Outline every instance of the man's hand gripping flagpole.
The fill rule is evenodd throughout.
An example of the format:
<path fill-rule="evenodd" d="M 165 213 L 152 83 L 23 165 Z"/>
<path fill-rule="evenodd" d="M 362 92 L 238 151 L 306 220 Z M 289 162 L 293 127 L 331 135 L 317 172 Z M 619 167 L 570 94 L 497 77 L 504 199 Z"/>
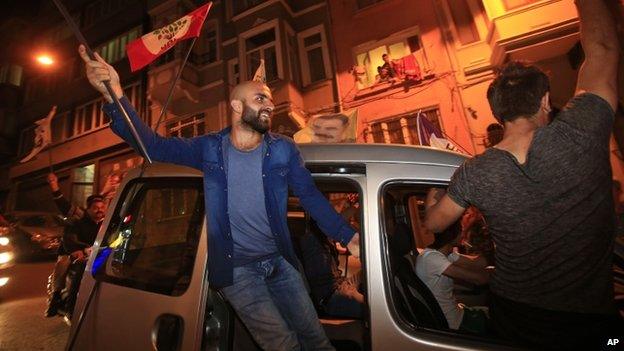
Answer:
<path fill-rule="evenodd" d="M 98 84 L 97 88 L 109 102 L 114 102 L 117 107 L 121 112 L 135 140 L 140 152 L 147 162 L 152 163 L 152 161 L 148 154 L 144 144 L 139 136 L 135 127 L 132 123 L 127 113 L 118 98 L 124 94 L 119 83 L 119 76 L 114 72 L 114 77 L 116 77 L 116 85 L 114 90 L 110 80 L 113 76 L 110 72 L 109 74 L 109 80 L 103 80 Z M 80 43 L 80 55 L 87 64 L 94 62 L 106 64 L 106 70 L 109 71 L 110 66 L 104 62 L 104 60 L 92 51 L 78 27 L 63 5 L 59 0 L 53 0 L 53 1 L 63 16 Z"/>

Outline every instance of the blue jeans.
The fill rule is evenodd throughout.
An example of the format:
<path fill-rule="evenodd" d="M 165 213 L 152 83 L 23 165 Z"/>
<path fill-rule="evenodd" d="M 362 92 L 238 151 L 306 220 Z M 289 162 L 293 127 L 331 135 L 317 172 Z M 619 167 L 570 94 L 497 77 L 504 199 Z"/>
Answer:
<path fill-rule="evenodd" d="M 265 350 L 335 350 L 326 336 L 306 289 L 300 273 L 287 261 L 283 257 L 280 256 L 233 268 L 233 285 L 220 289 L 248 329 L 256 342 Z"/>

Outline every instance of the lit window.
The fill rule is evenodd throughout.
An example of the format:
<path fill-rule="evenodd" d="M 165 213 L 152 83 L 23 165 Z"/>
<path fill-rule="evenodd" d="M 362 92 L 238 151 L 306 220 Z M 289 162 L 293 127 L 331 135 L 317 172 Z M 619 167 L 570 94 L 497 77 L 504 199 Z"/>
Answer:
<path fill-rule="evenodd" d="M 419 145 L 418 127 L 417 122 L 418 111 L 370 124 L 370 129 L 375 143 L 383 143 L 406 144 Z M 438 108 L 421 111 L 421 115 L 428 119 L 438 130 L 442 131 L 440 123 L 440 112 Z"/>
<path fill-rule="evenodd" d="M 112 64 L 126 57 L 126 45 L 130 42 L 139 37 L 141 31 L 139 26 L 138 26 L 109 41 L 98 47 L 95 51 L 106 61 L 110 64 Z"/>
<path fill-rule="evenodd" d="M 247 72 L 247 79 L 251 80 L 260 64 L 262 58 L 265 62 L 266 81 L 270 82 L 278 78 L 278 60 L 276 52 L 276 35 L 275 28 L 272 28 L 261 33 L 255 35 L 245 40 L 245 53 Z"/>
<path fill-rule="evenodd" d="M 306 85 L 326 79 L 330 76 L 329 67 L 329 60 L 323 26 L 321 25 L 299 33 L 299 45 L 301 53 L 303 77 L 304 85 Z"/>
<path fill-rule="evenodd" d="M 74 204 L 78 204 L 81 206 L 85 206 L 87 197 L 93 194 L 94 172 L 95 168 L 94 164 L 85 166 L 73 169 L 73 173 L 72 177 L 73 181 L 71 195 L 73 205 Z"/>
<path fill-rule="evenodd" d="M 374 45 L 363 50 L 358 50 L 355 55 L 356 65 L 362 70 L 358 75 L 358 87 L 363 88 L 371 86 L 376 82 L 379 75 L 378 67 L 382 67 L 384 63 L 382 56 L 387 53 L 392 60 L 398 60 L 408 55 L 417 53 L 422 51 L 421 49 L 420 38 L 418 34 L 411 34 L 406 36 L 388 40 L 374 44 Z"/>

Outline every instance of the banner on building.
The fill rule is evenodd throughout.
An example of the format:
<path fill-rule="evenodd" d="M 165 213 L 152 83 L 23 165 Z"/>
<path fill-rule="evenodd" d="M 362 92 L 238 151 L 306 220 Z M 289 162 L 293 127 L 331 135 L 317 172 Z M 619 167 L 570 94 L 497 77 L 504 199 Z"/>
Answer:
<path fill-rule="evenodd" d="M 153 31 L 127 44 L 126 49 L 132 72 L 134 72 L 144 67 L 166 52 L 174 46 L 180 41 L 199 36 L 203 25 L 213 2 L 209 2 L 193 11 L 181 18 L 167 25 Z"/>
<path fill-rule="evenodd" d="M 293 139 L 298 143 L 352 143 L 356 142 L 357 136 L 357 129 L 358 125 L 357 121 L 358 109 L 330 114 L 324 114 L 312 116 L 307 122 L 304 128 L 294 134 Z"/>
<path fill-rule="evenodd" d="M 51 123 L 52 119 L 56 113 L 57 106 L 53 106 L 47 116 L 35 122 L 36 126 L 34 136 L 34 144 L 33 148 L 29 154 L 20 161 L 21 163 L 25 163 L 33 158 L 41 151 L 46 147 L 51 144 L 52 140 L 51 135 Z"/>

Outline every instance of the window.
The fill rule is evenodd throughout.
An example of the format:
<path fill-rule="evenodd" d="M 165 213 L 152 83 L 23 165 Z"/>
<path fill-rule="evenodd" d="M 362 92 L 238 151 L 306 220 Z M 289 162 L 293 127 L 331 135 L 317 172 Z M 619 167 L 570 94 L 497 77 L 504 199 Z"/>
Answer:
<path fill-rule="evenodd" d="M 198 48 L 193 51 L 190 57 L 190 61 L 198 65 L 209 64 L 218 61 L 218 38 L 217 21 L 210 21 L 205 24 L 200 37 L 201 43 L 195 47 Z"/>
<path fill-rule="evenodd" d="M 205 121 L 204 112 L 196 115 L 189 117 L 181 119 L 175 122 L 167 123 L 166 128 L 168 136 L 189 138 L 197 136 L 205 135 Z"/>
<path fill-rule="evenodd" d="M 0 67 L 0 83 L 10 84 L 15 86 L 20 87 L 22 83 L 23 69 L 20 65 L 8 65 Z"/>
<path fill-rule="evenodd" d="M 329 66 L 330 66 L 328 53 L 324 30 L 324 27 L 321 25 L 299 33 L 299 44 L 301 55 L 304 85 L 306 85 L 329 78 L 330 74 Z"/>
<path fill-rule="evenodd" d="M 293 30 L 287 25 L 287 41 L 288 48 L 289 70 L 290 78 L 293 84 L 297 87 L 301 87 L 301 80 L 299 58 L 297 40 Z"/>
<path fill-rule="evenodd" d="M 358 88 L 363 88 L 371 86 L 375 84 L 378 73 L 378 67 L 385 65 L 382 56 L 387 53 L 391 59 L 396 60 L 400 59 L 408 55 L 421 54 L 421 49 L 420 36 L 418 33 L 408 34 L 409 35 L 400 36 L 377 43 L 371 46 L 367 46 L 361 49 L 356 50 L 355 55 L 356 65 L 360 67 L 364 70 L 359 77 Z"/>
<path fill-rule="evenodd" d="M 233 14 L 236 15 L 246 10 L 256 6 L 266 1 L 267 0 L 235 0 L 237 1 L 232 1 L 232 6 Z"/>
<path fill-rule="evenodd" d="M 506 10 L 508 11 L 527 5 L 537 2 L 539 0 L 503 0 L 503 4 L 504 4 Z"/>
<path fill-rule="evenodd" d="M 262 58 L 265 62 L 266 79 L 268 83 L 275 80 L 278 78 L 278 61 L 276 50 L 276 31 L 275 27 L 245 39 L 245 55 L 247 71 L 247 80 L 251 80 L 260 64 Z"/>
<path fill-rule="evenodd" d="M 130 42 L 139 37 L 142 28 L 138 26 L 134 28 L 109 41 L 104 44 L 97 47 L 95 51 L 99 53 L 110 65 L 126 57 L 126 45 Z"/>
<path fill-rule="evenodd" d="M 419 269 L 422 260 L 427 260 L 427 256 L 419 257 L 419 253 L 434 242 L 434 234 L 424 226 L 425 210 L 425 200 L 430 189 L 434 186 L 438 188 L 445 186 L 441 184 L 430 185 L 402 180 L 392 182 L 383 186 L 379 200 L 380 213 L 383 219 L 382 238 L 389 249 L 381 251 L 387 252 L 388 258 L 384 262 L 389 265 L 388 278 L 384 280 L 389 286 L 393 306 L 399 317 L 415 330 L 422 328 L 443 330 L 448 333 L 450 323 L 445 312 L 452 318 L 453 314 L 441 309 L 439 299 L 444 299 L 445 307 L 454 305 L 439 291 L 432 291 L 451 288 L 453 299 L 467 306 L 487 306 L 489 291 L 481 287 L 453 279 L 440 280 L 440 273 Z M 445 231 L 442 240 L 447 240 L 442 245 L 452 243 L 460 238 L 475 245 L 458 246 L 458 253 L 481 256 L 485 259 L 482 267 L 475 266 L 469 269 L 485 274 L 485 266 L 492 263 L 493 243 L 485 228 L 485 223 L 468 210 L 469 217 L 465 218 Z"/>
<path fill-rule="evenodd" d="M 452 19 L 454 23 L 457 34 L 457 38 L 461 45 L 466 45 L 480 40 L 479 33 L 467 0 L 453 0 L 451 6 L 449 6 Z"/>
<path fill-rule="evenodd" d="M 228 61 L 228 81 L 230 88 L 232 88 L 240 83 L 240 73 L 239 71 L 240 69 L 237 57 Z"/>
<path fill-rule="evenodd" d="M 110 283 L 170 296 L 180 296 L 186 291 L 190 283 L 204 216 L 204 201 L 201 178 L 170 178 L 161 180 L 137 181 L 126 189 L 122 198 L 136 192 L 127 209 L 120 202 L 113 215 L 112 219 L 93 266 L 93 272 L 96 279 Z"/>
<path fill-rule="evenodd" d="M 104 102 L 103 98 L 99 98 L 76 108 L 72 117 L 65 123 L 70 123 L 72 127 L 68 136 L 71 137 L 81 135 L 93 130 L 99 129 L 107 125 L 110 121 L 108 116 L 101 110 Z M 142 111 L 142 106 L 141 87 L 140 83 L 136 83 L 124 88 L 124 94 L 130 101 L 137 111 Z"/>
<path fill-rule="evenodd" d="M 373 136 L 374 143 L 386 143 L 405 144 L 420 145 L 418 133 L 419 129 L 418 124 L 418 112 L 413 112 L 406 115 L 396 117 L 386 120 L 373 123 L 370 126 L 370 131 Z M 422 111 L 421 116 L 426 118 L 436 127 L 441 131 L 440 118 L 440 111 L 436 108 Z"/>
<path fill-rule="evenodd" d="M 94 164 L 93 164 L 73 169 L 72 180 L 73 180 L 71 194 L 71 202 L 80 206 L 85 206 L 87 197 L 93 194 L 94 187 L 93 186 L 94 182 L 95 168 Z"/>

